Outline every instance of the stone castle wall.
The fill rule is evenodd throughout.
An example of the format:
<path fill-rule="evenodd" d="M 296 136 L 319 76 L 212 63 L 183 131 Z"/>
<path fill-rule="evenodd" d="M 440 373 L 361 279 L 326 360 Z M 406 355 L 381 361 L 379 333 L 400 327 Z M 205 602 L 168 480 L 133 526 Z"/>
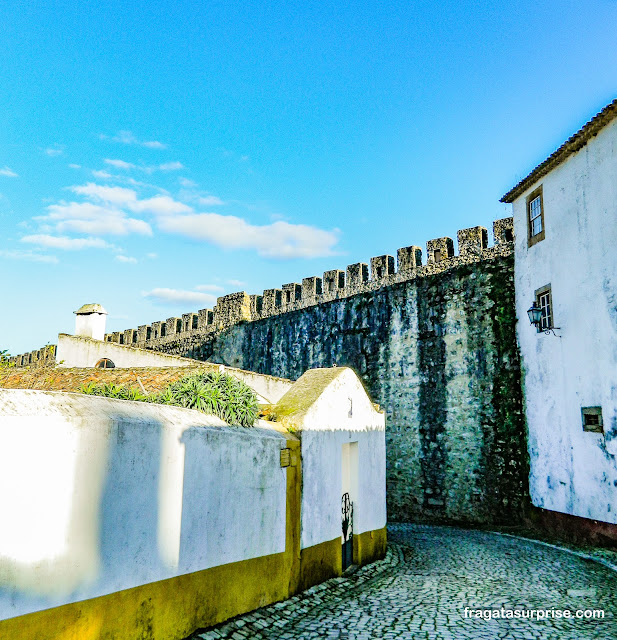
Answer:
<path fill-rule="evenodd" d="M 394 256 L 372 257 L 370 265 L 361 263 L 313 277 L 265 291 L 261 297 L 242 292 L 219 298 L 216 307 L 106 336 L 109 341 L 130 344 L 296 380 L 307 368 L 350 365 L 358 372 L 372 397 L 386 410 L 388 514 L 390 520 L 444 522 L 511 523 L 519 519 L 528 503 L 528 465 L 520 380 L 520 368 L 515 329 L 511 217 L 494 223 L 494 247 L 487 247 L 487 230 L 481 227 L 458 231 L 458 256 L 449 237 L 427 242 L 427 263 L 422 265 L 420 247 L 398 249 L 396 268 Z"/>

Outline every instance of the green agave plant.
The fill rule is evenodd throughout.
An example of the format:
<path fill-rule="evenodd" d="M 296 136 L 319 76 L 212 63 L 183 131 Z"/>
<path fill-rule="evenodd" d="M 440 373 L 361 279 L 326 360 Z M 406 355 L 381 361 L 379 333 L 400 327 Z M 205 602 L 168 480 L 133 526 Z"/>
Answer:
<path fill-rule="evenodd" d="M 182 378 L 171 384 L 161 394 L 145 394 L 139 389 L 107 383 L 99 385 L 92 382 L 82 385 L 81 389 L 83 393 L 114 398 L 158 403 L 194 409 L 217 416 L 230 424 L 244 426 L 253 426 L 258 416 L 258 404 L 254 391 L 243 382 L 231 376 L 217 372 L 200 372 Z"/>

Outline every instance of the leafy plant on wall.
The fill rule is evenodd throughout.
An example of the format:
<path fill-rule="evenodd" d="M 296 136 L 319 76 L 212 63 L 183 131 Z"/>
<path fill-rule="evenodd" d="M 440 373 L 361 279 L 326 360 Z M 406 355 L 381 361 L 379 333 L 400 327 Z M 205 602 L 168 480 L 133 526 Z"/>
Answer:
<path fill-rule="evenodd" d="M 125 400 L 141 401 L 176 406 L 193 409 L 220 417 L 229 424 L 248 427 L 254 425 L 258 415 L 258 403 L 254 391 L 243 382 L 231 376 L 215 372 L 201 372 L 183 377 L 170 385 L 159 394 L 147 394 L 138 389 L 107 383 L 98 385 L 92 382 L 82 386 L 81 390 L 83 393 Z"/>

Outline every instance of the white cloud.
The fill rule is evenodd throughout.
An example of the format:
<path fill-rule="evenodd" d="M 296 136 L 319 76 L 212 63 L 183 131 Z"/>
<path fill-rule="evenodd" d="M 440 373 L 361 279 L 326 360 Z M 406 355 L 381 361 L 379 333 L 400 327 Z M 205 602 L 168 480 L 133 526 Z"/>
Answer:
<path fill-rule="evenodd" d="M 178 180 L 181 186 L 188 188 L 194 188 L 198 186 L 197 183 L 189 179 L 182 177 L 181 176 Z"/>
<path fill-rule="evenodd" d="M 159 170 L 164 171 L 170 171 L 183 169 L 185 167 L 178 161 L 173 161 L 175 162 L 170 162 L 162 164 L 159 165 Z"/>
<path fill-rule="evenodd" d="M 175 200 L 169 196 L 161 195 L 127 204 L 132 211 L 139 212 L 147 211 L 159 215 L 167 216 L 180 213 L 188 213 L 194 211 L 191 207 L 185 204 Z"/>
<path fill-rule="evenodd" d="M 137 196 L 134 190 L 121 187 L 113 187 L 98 185 L 94 183 L 87 183 L 86 185 L 69 187 L 73 192 L 93 199 L 115 204 L 122 206 L 131 204 L 137 202 Z"/>
<path fill-rule="evenodd" d="M 108 172 L 103 170 L 92 170 L 92 175 L 97 178 L 104 179 L 110 179 L 114 176 Z"/>
<path fill-rule="evenodd" d="M 47 209 L 50 215 L 36 219 L 55 223 L 55 231 L 61 233 L 71 232 L 84 233 L 92 235 L 126 235 L 130 233 L 136 233 L 144 235 L 152 235 L 152 229 L 148 223 L 139 219 L 127 217 L 124 211 L 113 206 L 100 205 L 87 202 L 73 202 L 67 203 L 63 202 L 58 204 L 49 205 Z"/>
<path fill-rule="evenodd" d="M 63 153 L 63 148 L 58 146 L 52 146 L 54 147 L 49 147 L 45 149 L 44 148 L 44 153 L 49 156 L 52 157 L 60 155 Z"/>
<path fill-rule="evenodd" d="M 106 140 L 110 139 L 114 142 L 131 145 L 132 144 L 154 149 L 166 149 L 167 145 L 155 140 L 147 141 L 141 141 L 130 131 L 122 130 L 116 136 L 110 137 L 104 134 L 100 134 L 99 136 L 101 140 Z"/>
<path fill-rule="evenodd" d="M 119 159 L 104 159 L 104 162 L 119 169 L 123 169 L 128 170 L 136 168 L 136 165 L 124 161 Z"/>
<path fill-rule="evenodd" d="M 225 204 L 221 199 L 212 195 L 208 195 L 210 196 L 200 197 L 199 200 L 200 205 L 206 206 L 223 205 Z"/>
<path fill-rule="evenodd" d="M 210 294 L 193 291 L 164 288 L 156 288 L 147 292 L 142 292 L 143 296 L 150 299 L 155 302 L 161 304 L 168 304 L 175 305 L 179 304 L 194 305 L 207 305 L 216 303 L 216 296 Z"/>
<path fill-rule="evenodd" d="M 20 241 L 50 248 L 66 250 L 80 250 L 90 248 L 112 249 L 114 247 L 106 242 L 99 238 L 71 238 L 64 236 L 54 236 L 42 234 L 34 234 L 36 235 L 24 236 Z"/>
<path fill-rule="evenodd" d="M 246 282 L 235 279 L 229 279 L 231 280 L 227 280 L 227 283 L 232 286 L 237 286 L 241 287 L 246 285 Z"/>
<path fill-rule="evenodd" d="M 145 222 L 140 220 L 129 218 L 125 218 L 118 216 L 114 217 L 110 216 L 106 218 L 95 220 L 84 220 L 76 219 L 59 222 L 56 226 L 56 231 L 62 233 L 68 232 L 79 233 L 84 233 L 92 235 L 126 235 L 132 233 L 137 233 L 143 235 L 152 235 L 152 228 Z"/>
<path fill-rule="evenodd" d="M 0 256 L 7 259 L 31 261 L 33 262 L 50 263 L 56 264 L 59 260 L 54 256 L 38 253 L 31 251 L 14 250 L 12 251 L 0 251 Z"/>
<path fill-rule="evenodd" d="M 261 226 L 252 225 L 245 220 L 234 216 L 225 216 L 213 213 L 198 214 L 159 218 L 158 225 L 160 229 L 167 232 L 180 234 L 199 240 L 204 240 L 222 247 L 232 249 L 254 249 L 262 256 L 272 258 L 310 258 L 333 255 L 333 250 L 338 240 L 338 230 L 328 231 L 301 224 L 296 225 L 281 221 Z"/>
<path fill-rule="evenodd" d="M 116 255 L 115 258 L 118 261 L 124 263 L 136 263 L 138 262 L 136 258 L 123 255 Z"/>
<path fill-rule="evenodd" d="M 220 292 L 224 291 L 224 288 L 218 285 L 214 284 L 207 284 L 203 285 L 198 285 L 194 288 L 199 291 L 207 291 Z"/>
<path fill-rule="evenodd" d="M 158 254 L 154 253 L 148 253 L 147 256 L 150 259 L 156 259 L 158 258 Z"/>
<path fill-rule="evenodd" d="M 14 178 L 19 177 L 17 173 L 12 170 L 7 166 L 3 167 L 5 168 L 0 169 L 0 176 L 9 177 Z"/>
<path fill-rule="evenodd" d="M 68 165 L 70 167 L 68 168 L 77 169 L 81 169 L 81 165 L 73 163 L 72 163 Z"/>

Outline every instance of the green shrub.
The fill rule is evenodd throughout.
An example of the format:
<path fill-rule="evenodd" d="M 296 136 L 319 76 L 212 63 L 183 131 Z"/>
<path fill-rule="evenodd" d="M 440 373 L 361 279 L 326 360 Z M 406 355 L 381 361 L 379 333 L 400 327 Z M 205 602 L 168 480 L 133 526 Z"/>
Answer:
<path fill-rule="evenodd" d="M 215 372 L 201 372 L 180 378 L 159 394 L 145 394 L 139 390 L 131 387 L 125 387 L 109 383 L 98 385 L 92 382 L 83 385 L 81 389 L 83 393 L 121 399 L 150 402 L 194 409 L 210 414 L 216 415 L 228 423 L 243 426 L 253 426 L 258 415 L 258 404 L 254 391 L 243 382 L 231 376 Z"/>

